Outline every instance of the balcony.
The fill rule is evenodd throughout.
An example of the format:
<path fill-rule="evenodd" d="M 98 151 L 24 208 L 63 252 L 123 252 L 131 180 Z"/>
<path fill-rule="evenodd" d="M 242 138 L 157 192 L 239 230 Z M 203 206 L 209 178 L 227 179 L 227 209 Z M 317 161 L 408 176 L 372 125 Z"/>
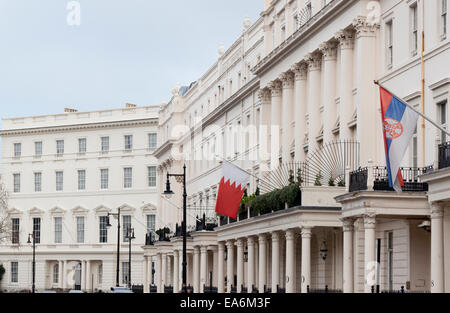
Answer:
<path fill-rule="evenodd" d="M 450 166 L 450 142 L 449 142 L 439 145 L 439 169 L 449 168 Z"/>
<path fill-rule="evenodd" d="M 373 188 L 374 191 L 394 191 L 394 189 L 389 186 L 388 176 L 386 167 L 376 167 L 361 168 L 350 173 L 350 181 L 349 192 L 365 191 Z M 433 170 L 433 167 L 419 168 L 400 168 L 403 178 L 404 185 L 402 188 L 402 192 L 428 192 L 428 184 L 419 181 L 419 176 L 423 175 Z"/>

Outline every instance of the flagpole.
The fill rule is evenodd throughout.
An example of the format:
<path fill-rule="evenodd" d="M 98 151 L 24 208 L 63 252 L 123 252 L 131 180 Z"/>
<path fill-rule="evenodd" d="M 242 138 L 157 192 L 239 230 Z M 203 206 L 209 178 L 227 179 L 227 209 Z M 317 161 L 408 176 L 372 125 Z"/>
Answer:
<path fill-rule="evenodd" d="M 402 101 L 404 104 L 420 116 L 429 122 L 441 131 L 446 133 L 449 137 L 450 136 L 450 132 L 446 130 L 439 125 L 435 122 L 429 118 L 424 114 L 423 114 L 410 105 L 404 100 L 400 97 L 395 94 L 391 91 L 380 84 L 379 81 L 375 80 L 374 83 L 380 87 L 384 89 L 395 97 Z"/>

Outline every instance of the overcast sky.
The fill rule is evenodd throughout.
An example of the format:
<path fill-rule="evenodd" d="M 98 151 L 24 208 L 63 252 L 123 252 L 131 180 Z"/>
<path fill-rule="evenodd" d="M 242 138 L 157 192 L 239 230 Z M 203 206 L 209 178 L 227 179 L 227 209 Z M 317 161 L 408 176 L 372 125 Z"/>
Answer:
<path fill-rule="evenodd" d="M 67 10 L 68 0 L 0 0 L 0 118 L 60 113 L 67 106 L 83 111 L 122 107 L 126 102 L 142 105 L 159 104 L 170 99 L 172 86 L 177 82 L 184 85 L 196 80 L 217 60 L 217 50 L 220 42 L 228 48 L 242 32 L 244 18 L 248 15 L 253 23 L 263 8 L 263 0 L 80 0 L 80 25 L 68 26 L 67 17 L 73 23 L 77 23 L 75 9 Z"/>

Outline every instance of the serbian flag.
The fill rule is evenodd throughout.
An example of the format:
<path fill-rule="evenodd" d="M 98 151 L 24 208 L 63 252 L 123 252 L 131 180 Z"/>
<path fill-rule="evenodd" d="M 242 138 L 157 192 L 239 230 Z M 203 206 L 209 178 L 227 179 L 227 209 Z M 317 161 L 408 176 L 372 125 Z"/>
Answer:
<path fill-rule="evenodd" d="M 225 161 L 222 164 L 222 178 L 220 182 L 215 211 L 219 214 L 229 217 L 233 219 L 237 219 L 237 216 L 243 195 L 248 183 L 250 175 L 241 169 Z"/>
<path fill-rule="evenodd" d="M 388 178 L 390 187 L 395 189 L 397 192 L 401 192 L 404 185 L 403 177 L 400 170 L 400 166 L 407 149 L 416 129 L 419 115 L 402 101 L 394 96 L 384 88 L 380 87 L 383 130 Z"/>

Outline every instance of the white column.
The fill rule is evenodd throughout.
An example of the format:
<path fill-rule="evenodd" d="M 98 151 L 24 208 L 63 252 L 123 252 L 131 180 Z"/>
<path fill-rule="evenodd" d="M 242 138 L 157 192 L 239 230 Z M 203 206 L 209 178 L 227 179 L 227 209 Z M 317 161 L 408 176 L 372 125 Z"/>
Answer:
<path fill-rule="evenodd" d="M 148 293 L 149 291 L 149 287 L 148 270 L 149 272 L 148 265 L 148 257 L 146 256 L 144 256 L 143 266 L 144 282 L 143 280 L 144 288 L 144 293 Z"/>
<path fill-rule="evenodd" d="M 234 277 L 234 241 L 230 240 L 226 242 L 227 248 L 227 293 L 231 293 L 231 287 L 233 283 Z"/>
<path fill-rule="evenodd" d="M 431 206 L 431 293 L 444 293 L 445 289 L 444 270 L 444 232 L 443 223 L 444 209 L 440 205 L 433 203 Z"/>
<path fill-rule="evenodd" d="M 336 65 L 337 57 L 336 42 L 327 42 L 320 45 L 320 50 L 324 56 L 323 65 L 323 82 L 322 99 L 324 108 L 323 117 L 324 134 L 323 139 L 324 144 L 332 142 L 334 138 L 332 131 L 337 121 L 336 94 Z"/>
<path fill-rule="evenodd" d="M 353 242 L 354 220 L 352 219 L 343 219 L 343 280 L 343 293 L 354 293 L 353 257 Z"/>
<path fill-rule="evenodd" d="M 272 100 L 271 101 L 271 136 L 271 149 L 270 147 L 271 155 L 271 168 L 273 168 L 274 164 L 278 164 L 280 144 L 279 141 L 280 137 L 281 119 L 282 97 L 282 84 L 280 80 L 275 80 L 268 85 L 271 91 Z"/>
<path fill-rule="evenodd" d="M 371 293 L 372 286 L 375 286 L 376 272 L 376 260 L 375 256 L 376 244 L 376 218 L 374 214 L 368 214 L 364 216 L 365 242 L 364 241 L 365 248 L 364 252 L 365 278 L 365 293 Z"/>
<path fill-rule="evenodd" d="M 164 292 L 164 288 L 167 284 L 167 254 L 163 253 L 162 256 L 162 262 L 161 277 L 162 275 L 161 283 L 162 287 L 161 287 L 163 292 Z"/>
<path fill-rule="evenodd" d="M 272 293 L 277 293 L 277 286 L 280 287 L 280 242 L 279 233 L 277 232 L 272 232 L 272 281 L 271 279 L 272 285 Z"/>
<path fill-rule="evenodd" d="M 307 286 L 311 286 L 311 237 L 312 231 L 311 227 L 302 227 L 301 231 L 302 241 L 302 259 L 301 268 L 302 276 L 301 293 L 307 293 Z"/>
<path fill-rule="evenodd" d="M 377 147 L 381 147 L 382 139 L 378 134 L 382 131 L 380 118 L 373 118 L 379 115 L 379 94 L 377 86 L 372 81 L 377 78 L 377 39 L 376 35 L 379 27 L 377 24 L 367 22 L 366 17 L 361 16 L 354 20 L 353 25 L 356 30 L 356 66 L 357 70 L 356 83 L 357 93 L 356 97 L 357 109 L 357 139 L 360 144 L 360 162 L 362 166 L 366 166 L 368 161 L 371 159 L 378 165 L 378 151 Z M 368 129 L 373 131 L 366 131 Z"/>
<path fill-rule="evenodd" d="M 179 252 L 178 250 L 174 250 L 174 262 L 173 266 L 174 284 L 173 282 L 174 293 L 179 293 Z"/>
<path fill-rule="evenodd" d="M 64 278 L 63 279 L 64 274 L 62 273 L 64 273 L 63 268 L 63 263 L 64 262 L 60 261 L 58 263 L 58 269 L 59 279 L 58 284 L 59 288 L 63 288 Z"/>
<path fill-rule="evenodd" d="M 63 289 L 67 289 L 67 260 L 65 260 L 63 261 L 62 282 L 62 287 Z"/>
<path fill-rule="evenodd" d="M 213 266 L 212 270 L 213 274 L 212 283 L 213 286 L 217 286 L 218 282 L 218 270 L 217 272 L 218 267 L 218 263 L 219 257 L 218 252 L 218 248 L 217 246 L 213 246 L 211 250 L 213 251 Z"/>
<path fill-rule="evenodd" d="M 201 259 L 200 266 L 200 292 L 203 293 L 204 291 L 204 286 L 206 285 L 207 281 L 207 270 L 208 272 L 207 263 L 207 255 L 208 257 L 207 251 L 207 247 L 205 246 L 203 246 L 200 248 L 201 254 L 200 261 Z"/>
<path fill-rule="evenodd" d="M 242 291 L 242 287 L 244 280 L 244 244 L 243 239 L 238 239 L 237 242 L 237 289 L 237 293 L 239 293 Z"/>
<path fill-rule="evenodd" d="M 219 242 L 218 245 L 218 274 L 217 272 L 218 278 L 218 284 L 217 282 L 218 289 L 218 293 L 224 293 L 224 256 L 225 246 L 223 242 Z"/>
<path fill-rule="evenodd" d="M 163 254 L 159 253 L 157 255 L 157 267 L 156 271 L 157 281 L 157 292 L 160 293 L 164 293 L 163 279 L 161 278 L 163 277 L 162 272 L 162 255 Z"/>
<path fill-rule="evenodd" d="M 267 242 L 266 237 L 263 233 L 258 236 L 259 246 L 259 267 L 258 265 L 259 271 L 259 283 L 258 287 L 259 289 L 259 293 L 264 293 L 264 287 L 266 284 L 267 280 L 267 276 L 266 255 L 266 248 Z"/>
<path fill-rule="evenodd" d="M 255 244 L 254 237 L 248 237 L 247 242 L 248 249 L 247 276 L 247 287 L 248 292 L 251 292 L 253 287 L 255 286 L 255 266 L 254 268 L 255 260 L 255 250 L 254 246 Z"/>
<path fill-rule="evenodd" d="M 259 91 L 258 96 L 261 103 L 260 116 L 259 127 L 260 125 L 259 134 L 259 141 L 260 145 L 259 149 L 260 151 L 261 167 L 261 171 L 267 171 L 271 158 L 271 143 L 270 139 L 271 125 L 271 92 L 269 88 L 265 88 L 260 90 Z"/>
<path fill-rule="evenodd" d="M 295 133 L 294 137 L 295 141 L 295 161 L 298 162 L 305 161 L 305 154 L 303 149 L 303 145 L 305 140 L 305 135 L 307 132 L 306 122 L 307 106 L 307 71 L 308 67 L 306 63 L 302 62 L 295 64 L 291 69 L 295 75 L 294 100 L 294 113 Z"/>
<path fill-rule="evenodd" d="M 295 293 L 296 289 L 295 258 L 295 232 L 292 230 L 288 230 L 285 235 L 286 237 L 286 293 Z"/>
<path fill-rule="evenodd" d="M 91 267 L 91 261 L 89 260 L 87 261 L 86 262 L 86 290 L 93 292 L 92 291 L 94 290 L 92 290 Z"/>
<path fill-rule="evenodd" d="M 86 263 L 85 261 L 81 261 L 81 288 L 82 290 L 86 290 L 86 267 L 85 263 Z"/>
<path fill-rule="evenodd" d="M 193 283 L 194 293 L 199 293 L 200 291 L 200 250 L 198 246 L 195 246 L 194 248 L 193 261 Z"/>
<path fill-rule="evenodd" d="M 306 60 L 309 66 L 308 81 L 308 110 L 309 120 L 308 139 L 309 143 L 308 146 L 308 150 L 309 154 L 313 153 L 318 149 L 317 139 L 316 139 L 319 134 L 322 124 L 323 126 L 320 109 L 321 101 L 321 76 L 322 54 L 318 53 L 312 53 L 307 56 Z"/>
<path fill-rule="evenodd" d="M 294 88 L 294 76 L 293 72 L 289 71 L 284 73 L 279 77 L 282 82 L 282 115 L 281 130 L 282 152 L 282 158 L 284 162 L 291 162 L 291 154 L 290 152 L 293 139 L 293 122 L 294 110 L 293 106 Z"/>
<path fill-rule="evenodd" d="M 335 39 L 339 40 L 340 52 L 340 71 L 338 80 L 339 88 L 339 105 L 340 127 L 340 140 L 349 140 L 353 138 L 348 124 L 351 120 L 354 112 L 353 89 L 354 89 L 353 84 L 353 64 L 354 32 L 349 30 L 342 30 L 335 34 Z"/>

